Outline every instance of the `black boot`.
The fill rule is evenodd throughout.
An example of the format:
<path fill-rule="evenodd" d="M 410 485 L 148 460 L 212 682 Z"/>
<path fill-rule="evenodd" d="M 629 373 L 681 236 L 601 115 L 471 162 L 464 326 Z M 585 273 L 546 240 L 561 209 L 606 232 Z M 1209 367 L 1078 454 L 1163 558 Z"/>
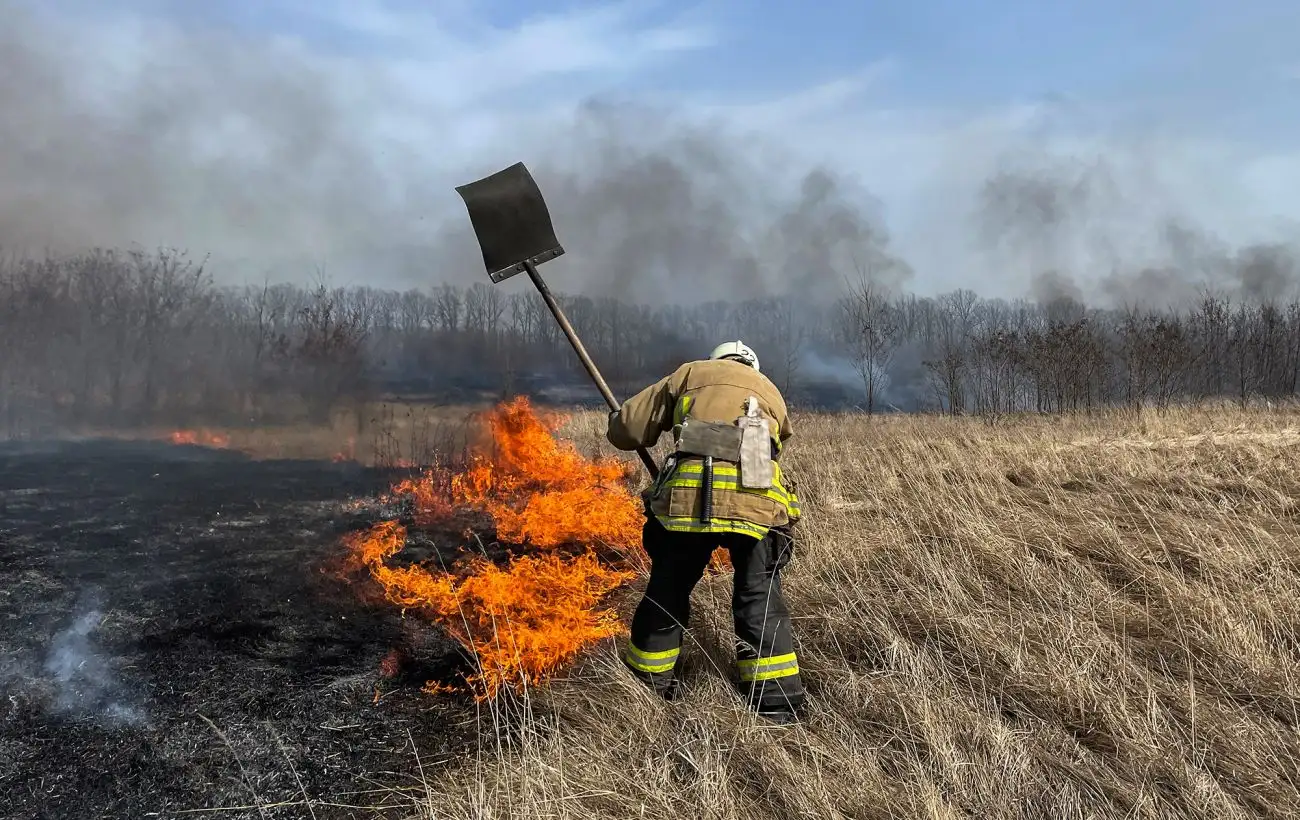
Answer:
<path fill-rule="evenodd" d="M 755 713 L 760 717 L 773 724 L 780 725 L 792 725 L 800 723 L 801 719 L 798 713 L 794 710 L 788 707 L 780 706 L 781 707 L 761 708 Z"/>

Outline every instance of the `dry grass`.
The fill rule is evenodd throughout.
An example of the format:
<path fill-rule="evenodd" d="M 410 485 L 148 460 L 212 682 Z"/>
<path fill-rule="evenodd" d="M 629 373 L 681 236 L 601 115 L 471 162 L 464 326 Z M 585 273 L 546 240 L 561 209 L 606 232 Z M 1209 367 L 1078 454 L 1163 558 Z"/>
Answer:
<path fill-rule="evenodd" d="M 684 701 L 661 703 L 620 670 L 613 641 L 591 653 L 564 681 L 493 708 L 512 713 L 484 715 L 484 753 L 452 767 L 429 771 L 412 804 L 423 818 L 834 817 L 1128 818 L 1300 817 L 1300 475 L 1300 415 L 1287 411 L 1179 411 L 1168 414 L 1019 420 L 992 426 L 971 419 L 800 417 L 786 464 L 805 506 L 797 557 L 785 575 L 812 709 L 806 726 L 775 728 L 751 718 L 725 681 L 731 664 L 730 577 L 707 579 L 696 592 L 696 621 L 688 634 Z M 603 413 L 577 417 L 568 430 L 585 450 L 599 448 Z"/>
<path fill-rule="evenodd" d="M 394 401 L 368 403 L 358 409 L 336 411 L 327 423 L 254 424 L 244 427 L 210 426 L 104 430 L 90 429 L 71 431 L 74 435 L 158 439 L 181 438 L 182 442 L 237 450 L 259 459 L 351 460 L 370 466 L 386 467 L 439 463 L 463 455 L 464 448 L 483 433 L 476 419 L 483 406 L 426 404 Z"/>

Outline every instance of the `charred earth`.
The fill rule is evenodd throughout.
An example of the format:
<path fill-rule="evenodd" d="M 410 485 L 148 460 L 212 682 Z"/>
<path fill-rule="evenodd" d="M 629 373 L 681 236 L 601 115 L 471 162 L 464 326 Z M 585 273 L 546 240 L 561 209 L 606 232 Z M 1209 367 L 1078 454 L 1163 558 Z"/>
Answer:
<path fill-rule="evenodd" d="M 375 816 L 375 806 L 406 804 L 402 792 L 415 786 L 418 769 L 464 753 L 474 741 L 475 713 L 470 699 L 421 694 L 424 681 L 457 678 L 466 663 L 454 644 L 435 628 L 359 593 L 336 572 L 339 536 L 377 514 L 352 499 L 372 497 L 389 486 L 395 474 L 347 463 L 253 460 L 239 453 L 162 443 L 97 441 L 0 445 L 0 818 L 179 817 L 194 809 L 226 808 L 219 817 L 307 817 L 306 797 L 316 817 Z"/>

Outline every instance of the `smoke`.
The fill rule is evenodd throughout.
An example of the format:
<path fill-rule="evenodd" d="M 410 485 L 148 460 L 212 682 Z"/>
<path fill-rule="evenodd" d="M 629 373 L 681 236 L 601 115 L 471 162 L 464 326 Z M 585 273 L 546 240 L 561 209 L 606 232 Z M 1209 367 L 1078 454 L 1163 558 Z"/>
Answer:
<path fill-rule="evenodd" d="M 1043 305 L 1068 299 L 1103 307 L 1136 306 L 1181 309 L 1208 291 L 1251 302 L 1289 297 L 1300 284 L 1300 244 L 1289 240 L 1248 244 L 1235 249 L 1184 213 L 1155 180 L 1129 166 L 1122 174 L 1112 160 L 1046 159 L 1029 153 L 995 172 L 981 187 L 974 221 L 982 249 L 1004 270 L 1026 277 L 1028 295 Z"/>
<path fill-rule="evenodd" d="M 486 281 L 477 245 L 454 187 L 524 159 L 543 188 L 565 255 L 544 268 L 556 290 L 656 304 L 793 295 L 810 302 L 839 295 L 845 277 L 868 271 L 885 289 L 898 290 L 913 281 L 912 269 L 894 250 L 881 205 L 861 180 L 805 164 L 734 124 L 667 107 L 591 100 L 566 115 L 517 93 L 487 120 L 431 93 L 420 97 L 399 62 L 317 51 L 295 40 L 203 24 L 134 18 L 90 3 L 78 19 L 29 0 L 0 1 L 0 250 L 32 253 L 102 246 L 170 246 L 212 258 L 210 269 L 221 283 L 309 280 L 323 271 L 330 283 L 402 288 Z M 1115 155 L 1063 157 L 998 132 L 998 144 L 1014 144 L 976 196 L 974 233 L 985 262 L 965 254 L 944 261 L 977 289 L 1107 304 L 1188 300 L 1208 285 L 1253 298 L 1294 288 L 1299 254 L 1287 241 L 1227 250 L 1184 209 L 1181 194 L 1154 170 L 1153 149 L 1112 140 Z M 936 217 L 923 242 L 949 246 L 972 230 Z M 961 157 L 979 153 L 978 168 L 998 151 L 961 140 Z M 952 195 L 946 176 L 925 190 Z M 503 286 L 508 292 L 528 287 L 522 277 Z"/>
<path fill-rule="evenodd" d="M 830 352 L 825 352 L 810 348 L 803 352 L 799 360 L 799 376 L 809 383 L 821 387 L 834 387 L 851 394 L 861 393 L 863 388 L 863 378 L 848 357 Z"/>
<path fill-rule="evenodd" d="M 324 272 L 331 283 L 403 288 L 487 280 L 456 186 L 524 158 L 539 181 L 567 256 L 546 266 L 556 289 L 652 302 L 806 293 L 831 288 L 855 260 L 877 255 L 887 239 L 876 203 L 859 185 L 820 169 L 808 168 L 794 189 L 775 181 L 789 173 L 790 161 L 766 156 L 750 137 L 649 107 L 591 101 L 565 120 L 550 113 L 519 114 L 491 145 L 418 144 L 405 133 L 438 132 L 439 108 L 424 101 L 416 112 L 397 78 L 362 60 L 326 59 L 297 43 L 211 27 L 116 17 L 82 23 L 11 0 L 0 3 L 0 248 L 28 253 L 132 245 L 176 247 L 211 259 L 219 281 L 306 280 Z M 443 132 L 469 134 L 473 125 L 449 121 Z M 400 125 L 419 116 L 432 119 L 404 132 Z"/>
<path fill-rule="evenodd" d="M 593 102 L 579 109 L 573 130 L 561 136 L 586 159 L 568 167 L 544 163 L 537 172 L 562 241 L 573 253 L 555 266 L 566 281 L 581 282 L 588 296 L 614 296 L 649 304 L 744 300 L 794 294 L 806 302 L 831 299 L 840 292 L 846 272 L 873 265 L 882 282 L 896 287 L 912 275 L 910 269 L 891 255 L 879 205 L 864 187 L 820 167 L 805 172 L 794 190 L 782 190 L 775 182 L 777 171 L 759 162 L 759 153 L 720 123 L 698 126 L 663 110 Z"/>
<path fill-rule="evenodd" d="M 1030 296 L 1040 304 L 1050 304 L 1064 300 L 1079 301 L 1083 299 L 1082 291 L 1076 282 L 1068 275 L 1056 270 L 1047 270 L 1032 276 L 1030 287 Z"/>
<path fill-rule="evenodd" d="M 414 220 L 400 186 L 377 161 L 361 136 L 375 104 L 366 100 L 375 78 L 361 75 L 344 84 L 294 45 L 237 38 L 214 30 L 192 31 L 161 24 L 104 25 L 98 34 L 93 20 L 82 26 L 62 18 L 37 16 L 11 0 L 0 1 L 0 175 L 0 245 L 20 250 L 163 244 L 267 266 L 327 259 L 378 239 L 400 241 L 414 236 Z M 396 144 L 389 164 L 408 159 Z"/>
<path fill-rule="evenodd" d="M 107 617 L 97 595 L 89 595 L 79 603 L 69 623 L 53 635 L 40 663 L 24 663 L 13 657 L 9 660 L 3 676 L 16 692 L 37 693 L 51 714 L 94 721 L 109 727 L 136 727 L 149 725 L 149 718 L 141 708 L 131 703 L 116 674 L 114 661 L 101 648 L 97 636 Z"/>

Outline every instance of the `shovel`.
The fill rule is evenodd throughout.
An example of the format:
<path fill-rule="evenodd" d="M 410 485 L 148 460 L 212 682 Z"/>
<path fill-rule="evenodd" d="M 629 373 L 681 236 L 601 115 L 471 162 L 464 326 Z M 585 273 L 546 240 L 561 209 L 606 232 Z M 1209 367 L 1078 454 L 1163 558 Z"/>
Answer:
<path fill-rule="evenodd" d="M 620 406 L 536 267 L 565 253 L 555 235 L 550 214 L 539 188 L 524 164 L 520 162 L 489 176 L 455 188 L 464 201 L 478 241 L 488 275 L 495 285 L 521 272 L 526 272 L 612 411 L 618 411 Z M 658 479 L 659 470 L 646 448 L 638 447 L 637 452 L 653 479 Z"/>

